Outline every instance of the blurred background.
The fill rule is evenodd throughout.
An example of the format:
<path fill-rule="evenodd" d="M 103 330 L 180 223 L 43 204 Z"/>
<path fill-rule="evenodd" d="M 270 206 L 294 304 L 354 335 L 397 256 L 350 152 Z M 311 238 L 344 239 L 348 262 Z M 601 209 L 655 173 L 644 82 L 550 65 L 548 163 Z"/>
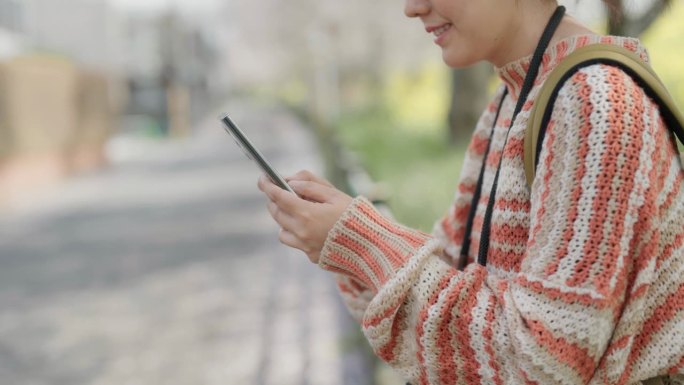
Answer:
<path fill-rule="evenodd" d="M 330 277 L 309 264 L 304 255 L 278 244 L 276 228 L 256 187 L 257 169 L 241 155 L 215 119 L 222 110 L 228 112 L 285 176 L 305 168 L 325 176 L 346 192 L 367 195 L 403 223 L 429 232 L 451 201 L 468 138 L 484 105 L 499 82 L 488 64 L 452 71 L 441 62 L 441 54 L 418 21 L 404 18 L 402 1 L 272 0 L 248 1 L 224 0 L 0 0 L 0 384 L 397 384 L 403 381 L 374 359 L 354 322 L 345 313 Z M 684 0 L 611 0 L 607 2 L 563 0 L 570 13 L 603 33 L 640 37 L 649 50 L 653 64 L 680 106 L 684 108 L 684 23 Z"/>

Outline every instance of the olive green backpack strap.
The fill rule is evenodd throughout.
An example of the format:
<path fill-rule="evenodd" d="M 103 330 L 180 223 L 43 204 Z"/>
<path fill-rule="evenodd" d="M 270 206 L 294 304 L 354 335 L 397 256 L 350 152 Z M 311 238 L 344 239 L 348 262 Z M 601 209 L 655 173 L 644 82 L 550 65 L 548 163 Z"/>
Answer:
<path fill-rule="evenodd" d="M 554 102 L 560 89 L 566 81 L 582 68 L 595 64 L 605 64 L 621 68 L 631 77 L 660 108 L 660 113 L 668 128 L 673 131 L 681 143 L 684 143 L 684 116 L 676 106 L 671 96 L 655 73 L 637 54 L 624 48 L 613 45 L 603 44 L 593 44 L 578 49 L 562 60 L 551 73 L 543 85 L 537 97 L 529 118 L 524 143 L 524 164 L 528 187 L 532 186 L 546 128 L 550 120 Z"/>

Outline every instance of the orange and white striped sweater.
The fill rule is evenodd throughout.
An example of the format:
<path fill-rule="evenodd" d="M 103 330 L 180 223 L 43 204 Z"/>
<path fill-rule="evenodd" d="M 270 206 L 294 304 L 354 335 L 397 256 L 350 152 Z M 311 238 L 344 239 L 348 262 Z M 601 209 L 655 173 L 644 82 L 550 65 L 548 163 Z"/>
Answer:
<path fill-rule="evenodd" d="M 454 268 L 463 239 L 465 223 L 503 86 L 481 117 L 469 147 L 453 204 L 431 235 L 411 229 L 383 217 L 366 198 L 357 196 L 328 235 L 319 265 L 337 274 L 340 292 L 352 314 L 361 322 L 363 331 L 377 355 L 401 372 L 412 384 L 629 384 L 664 374 L 684 373 L 684 173 L 676 153 L 674 139 L 663 124 L 656 106 L 627 75 L 618 69 L 599 64 L 583 68 L 564 85 L 556 100 L 533 187 L 527 188 L 523 164 L 523 141 L 528 115 L 541 84 L 561 59 L 578 47 L 599 42 L 621 45 L 649 59 L 637 39 L 586 35 L 564 39 L 548 47 L 538 80 L 512 129 L 506 148 L 501 148 L 530 59 L 526 57 L 497 70 L 509 91 L 496 126 L 474 224 L 469 263 L 462 272 Z M 500 156 L 504 157 L 492 224 L 489 257 L 486 268 L 474 262 L 489 192 Z"/>

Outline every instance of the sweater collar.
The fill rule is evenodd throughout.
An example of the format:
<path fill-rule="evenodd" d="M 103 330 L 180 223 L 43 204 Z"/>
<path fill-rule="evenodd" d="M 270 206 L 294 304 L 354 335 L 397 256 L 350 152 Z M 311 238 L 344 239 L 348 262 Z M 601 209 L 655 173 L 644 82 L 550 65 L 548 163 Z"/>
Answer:
<path fill-rule="evenodd" d="M 648 53 L 638 39 L 626 37 L 593 35 L 577 35 L 562 39 L 551 45 L 547 49 L 543 57 L 536 84 L 540 84 L 549 74 L 561 60 L 577 49 L 588 45 L 597 43 L 617 45 L 630 50 L 638 54 L 645 62 L 649 63 Z M 527 72 L 530 66 L 532 54 L 496 68 L 497 74 L 507 87 L 509 92 L 514 99 L 518 98 Z"/>

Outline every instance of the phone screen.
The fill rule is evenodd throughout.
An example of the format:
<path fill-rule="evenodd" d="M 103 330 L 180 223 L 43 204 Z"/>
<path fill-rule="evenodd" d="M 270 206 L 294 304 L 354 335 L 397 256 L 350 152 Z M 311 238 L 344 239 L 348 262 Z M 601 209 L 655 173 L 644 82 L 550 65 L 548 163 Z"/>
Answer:
<path fill-rule="evenodd" d="M 293 189 L 284 180 L 267 161 L 264 157 L 249 140 L 246 136 L 230 118 L 225 112 L 219 118 L 223 124 L 225 129 L 233 138 L 236 143 L 242 150 L 248 158 L 255 162 L 266 175 L 277 185 L 283 189 L 294 193 Z"/>

